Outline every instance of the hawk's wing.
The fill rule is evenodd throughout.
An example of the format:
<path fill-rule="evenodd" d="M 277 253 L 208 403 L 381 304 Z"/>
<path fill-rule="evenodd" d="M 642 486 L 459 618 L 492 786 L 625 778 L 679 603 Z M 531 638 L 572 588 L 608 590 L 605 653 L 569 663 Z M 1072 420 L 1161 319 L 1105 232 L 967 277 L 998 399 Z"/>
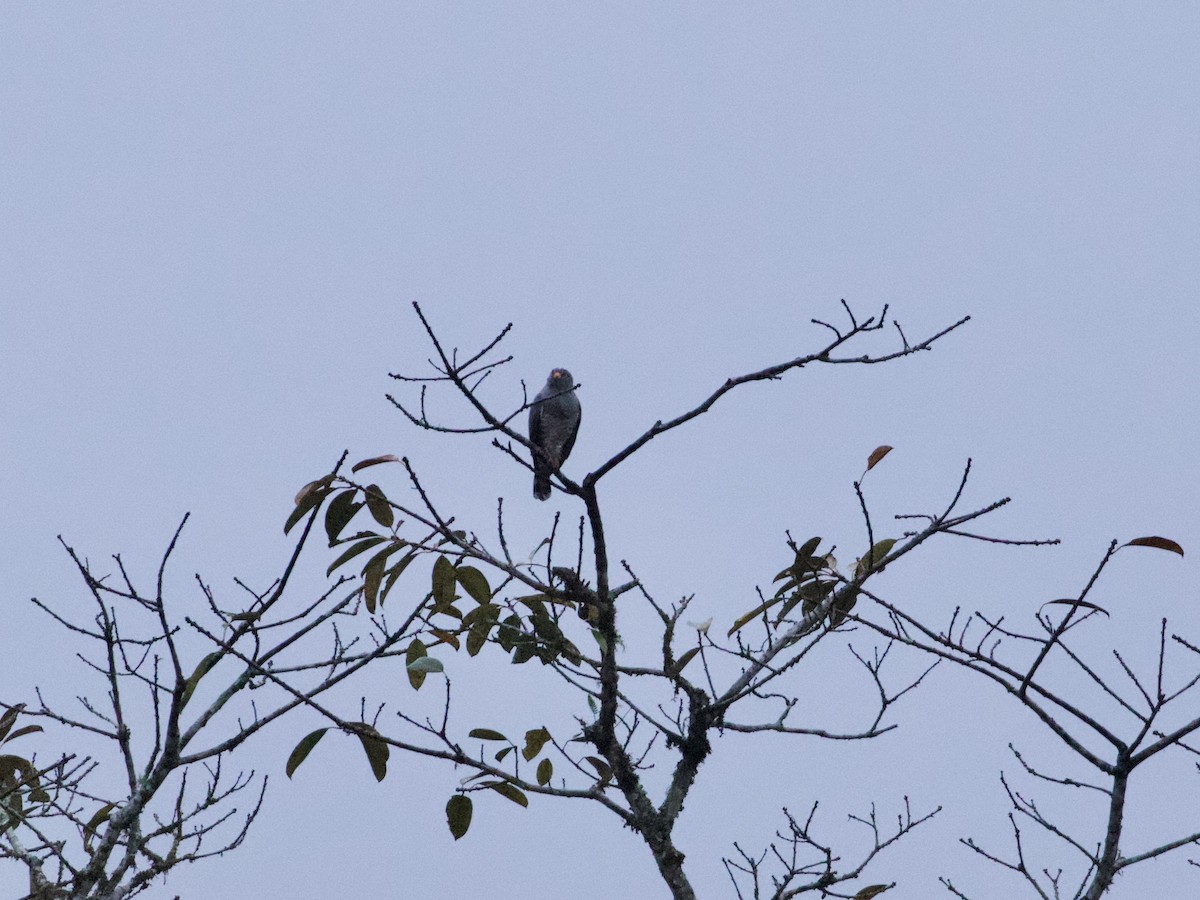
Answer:
<path fill-rule="evenodd" d="M 581 420 L 581 409 L 577 407 L 572 429 L 564 441 L 559 459 L 559 467 L 565 462 L 572 449 L 579 431 Z"/>
<path fill-rule="evenodd" d="M 541 394 L 539 393 L 530 409 L 529 415 L 528 436 L 531 443 L 539 447 L 543 447 L 542 408 L 543 404 L 540 402 Z"/>

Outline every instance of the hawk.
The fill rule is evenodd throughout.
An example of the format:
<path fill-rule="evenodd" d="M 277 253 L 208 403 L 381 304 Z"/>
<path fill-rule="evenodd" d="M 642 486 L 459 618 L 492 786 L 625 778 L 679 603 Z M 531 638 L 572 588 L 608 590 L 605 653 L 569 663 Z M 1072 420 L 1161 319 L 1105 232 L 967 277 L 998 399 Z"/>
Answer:
<path fill-rule="evenodd" d="M 574 390 L 575 384 L 570 373 L 563 368 L 555 368 L 551 372 L 545 385 L 535 397 L 530 409 L 528 434 L 531 442 L 543 452 L 533 452 L 534 484 L 533 491 L 535 498 L 543 501 L 549 499 L 551 492 L 550 473 L 565 462 L 575 442 L 581 419 L 581 406 Z"/>

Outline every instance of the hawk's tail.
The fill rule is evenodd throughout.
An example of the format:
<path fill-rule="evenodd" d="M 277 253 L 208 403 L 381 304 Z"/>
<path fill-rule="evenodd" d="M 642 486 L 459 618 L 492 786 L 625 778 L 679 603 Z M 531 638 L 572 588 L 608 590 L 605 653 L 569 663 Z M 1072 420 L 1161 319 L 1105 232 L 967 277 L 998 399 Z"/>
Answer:
<path fill-rule="evenodd" d="M 537 473 L 534 478 L 533 494 L 536 499 L 544 501 L 550 498 L 551 492 L 551 486 L 549 474 Z"/>

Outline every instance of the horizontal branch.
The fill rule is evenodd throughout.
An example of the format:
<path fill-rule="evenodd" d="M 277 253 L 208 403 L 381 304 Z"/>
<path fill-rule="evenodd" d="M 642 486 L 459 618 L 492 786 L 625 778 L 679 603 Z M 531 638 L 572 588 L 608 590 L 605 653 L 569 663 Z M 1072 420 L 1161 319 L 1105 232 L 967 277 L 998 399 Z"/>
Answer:
<path fill-rule="evenodd" d="M 858 357 L 832 358 L 830 354 L 856 336 L 882 327 L 883 321 L 876 323 L 871 318 L 860 324 L 855 323 L 853 328 L 844 334 L 839 333 L 821 350 L 744 375 L 729 378 L 696 407 L 668 421 L 658 421 L 639 437 L 599 466 L 584 479 L 584 487 L 594 485 L 606 474 L 654 438 L 678 427 L 705 413 L 726 394 L 741 385 L 764 380 L 776 380 L 786 372 L 815 363 L 831 363 L 872 364 L 885 362 L 930 349 L 933 343 L 969 321 L 970 317 L 966 316 L 920 343 L 889 354 L 873 357 L 866 355 Z"/>

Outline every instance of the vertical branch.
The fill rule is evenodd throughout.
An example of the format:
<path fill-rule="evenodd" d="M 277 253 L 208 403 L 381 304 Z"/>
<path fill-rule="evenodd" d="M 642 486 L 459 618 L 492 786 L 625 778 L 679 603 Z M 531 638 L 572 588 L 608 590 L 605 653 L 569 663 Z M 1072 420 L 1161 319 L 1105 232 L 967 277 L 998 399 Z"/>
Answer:
<path fill-rule="evenodd" d="M 1105 838 L 1092 881 L 1083 897 L 1083 900 L 1097 900 L 1108 891 L 1116 874 L 1120 870 L 1119 859 L 1119 849 L 1123 826 L 1123 818 L 1128 778 L 1130 773 L 1128 756 L 1121 754 L 1118 759 L 1113 777 L 1110 804 Z"/>
<path fill-rule="evenodd" d="M 1076 601 L 1076 605 L 1072 606 L 1064 616 L 1061 622 L 1051 632 L 1022 681 L 1017 691 L 1018 696 L 1023 698 L 1035 674 L 1051 650 L 1067 629 L 1075 613 L 1080 609 L 1080 605 L 1085 599 L 1098 579 L 1100 575 L 1118 548 L 1117 540 L 1113 540 L 1103 558 Z"/>

